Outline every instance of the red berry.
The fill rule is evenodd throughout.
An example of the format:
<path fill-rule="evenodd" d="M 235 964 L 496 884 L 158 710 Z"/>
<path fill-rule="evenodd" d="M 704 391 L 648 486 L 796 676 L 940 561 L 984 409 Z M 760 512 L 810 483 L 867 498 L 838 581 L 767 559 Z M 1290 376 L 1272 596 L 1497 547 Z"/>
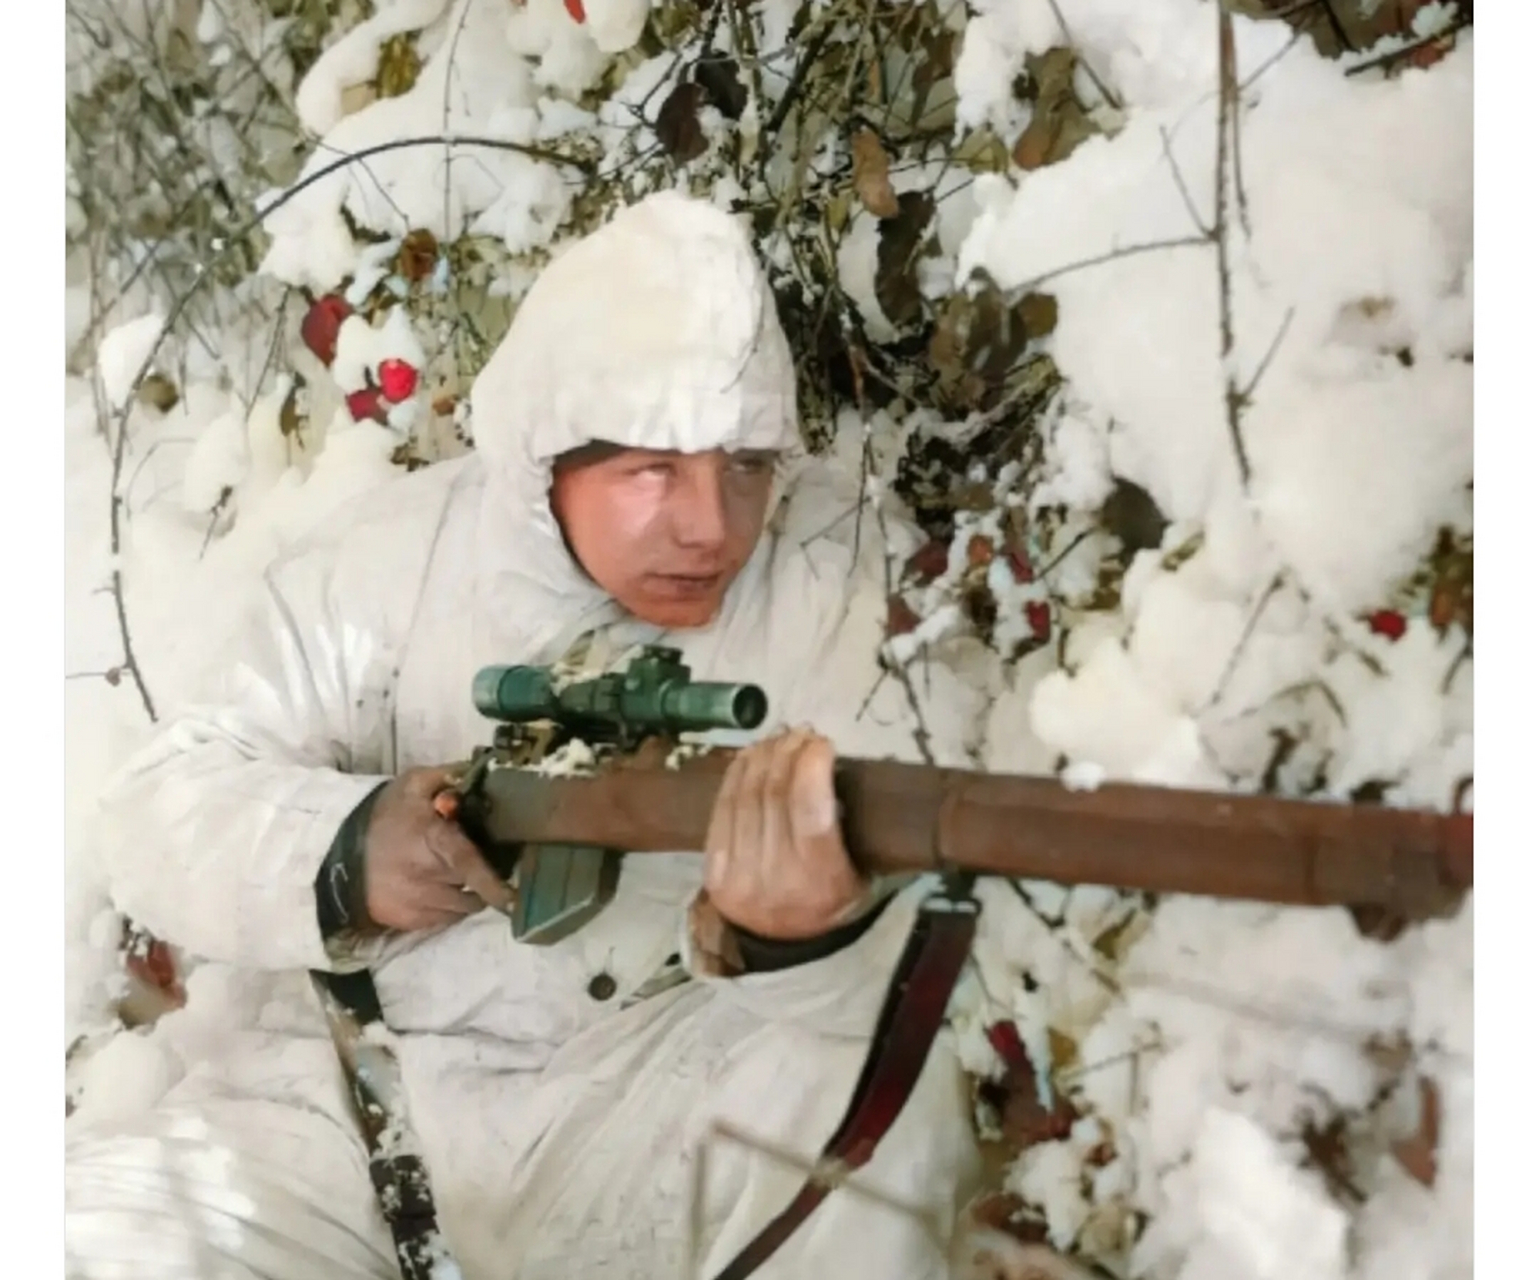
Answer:
<path fill-rule="evenodd" d="M 1008 1067 L 1020 1070 L 1030 1070 L 1030 1061 L 1016 1025 L 1009 1020 L 1001 1020 L 988 1026 L 985 1033 L 991 1046 Z"/>
<path fill-rule="evenodd" d="M 1051 629 L 1051 607 L 1046 601 L 1036 600 L 1027 602 L 1025 609 L 1025 615 L 1034 637 L 1040 641 L 1048 639 Z"/>
<path fill-rule="evenodd" d="M 926 543 L 913 553 L 905 565 L 904 576 L 913 575 L 922 583 L 928 583 L 945 572 L 949 559 L 947 542 L 937 538 Z"/>
<path fill-rule="evenodd" d="M 379 389 L 374 387 L 366 387 L 348 394 L 346 398 L 347 408 L 356 422 L 370 420 L 382 423 L 386 420 L 386 409 Z"/>
<path fill-rule="evenodd" d="M 1407 628 L 1407 622 L 1405 616 L 1395 609 L 1381 609 L 1371 614 L 1368 619 L 1369 629 L 1375 634 L 1382 635 L 1393 641 L 1398 641 L 1404 634 Z"/>
<path fill-rule="evenodd" d="M 338 294 L 327 294 L 316 300 L 303 318 L 300 331 L 302 341 L 328 369 L 335 359 L 338 334 L 342 323 L 354 311 L 346 299 Z"/>
<path fill-rule="evenodd" d="M 381 362 L 378 371 L 379 384 L 385 399 L 392 403 L 398 403 L 410 397 L 416 389 L 418 377 L 416 369 L 404 360 L 390 358 Z"/>
<path fill-rule="evenodd" d="M 125 968 L 140 982 L 164 993 L 179 1005 L 184 1001 L 185 995 L 177 973 L 175 961 L 170 949 L 165 943 L 146 934 L 141 933 L 136 935 L 131 946 L 124 953 Z"/>
<path fill-rule="evenodd" d="M 1031 583 L 1035 578 L 1034 570 L 1024 550 L 1012 543 L 1007 548 L 1007 557 L 1009 566 L 1015 581 L 1020 584 Z"/>
<path fill-rule="evenodd" d="M 565 9 L 575 22 L 581 24 L 585 22 L 585 12 L 583 0 L 564 0 Z"/>
<path fill-rule="evenodd" d="M 894 594 L 889 599 L 887 634 L 889 638 L 912 632 L 920 624 L 920 618 L 900 594 Z"/>

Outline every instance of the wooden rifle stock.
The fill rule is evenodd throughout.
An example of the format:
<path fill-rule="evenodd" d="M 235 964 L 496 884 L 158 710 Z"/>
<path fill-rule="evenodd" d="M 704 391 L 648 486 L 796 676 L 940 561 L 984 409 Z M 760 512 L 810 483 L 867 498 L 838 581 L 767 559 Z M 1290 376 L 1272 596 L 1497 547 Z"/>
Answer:
<path fill-rule="evenodd" d="M 846 844 L 855 862 L 868 872 L 890 874 L 960 868 L 980 874 L 1292 904 L 1380 907 L 1412 920 L 1450 914 L 1473 885 L 1473 816 L 1122 784 L 1075 792 L 1051 778 L 988 774 L 889 761 L 840 759 L 835 772 Z M 631 852 L 702 851 L 720 778 L 734 752 L 718 749 L 690 756 L 673 768 L 662 763 L 666 744 L 655 741 L 581 775 L 552 775 L 533 769 L 492 766 L 481 778 L 479 801 L 485 834 L 498 844 L 585 844 Z"/>

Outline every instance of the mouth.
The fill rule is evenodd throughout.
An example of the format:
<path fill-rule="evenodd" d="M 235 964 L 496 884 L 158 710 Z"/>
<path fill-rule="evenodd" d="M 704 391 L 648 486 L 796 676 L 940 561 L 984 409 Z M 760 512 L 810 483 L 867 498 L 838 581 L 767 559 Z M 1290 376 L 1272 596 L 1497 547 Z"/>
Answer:
<path fill-rule="evenodd" d="M 649 580 L 659 593 L 672 598 L 682 599 L 697 598 L 713 594 L 720 584 L 724 574 L 719 571 L 711 574 L 669 574 L 661 573 L 649 575 Z"/>

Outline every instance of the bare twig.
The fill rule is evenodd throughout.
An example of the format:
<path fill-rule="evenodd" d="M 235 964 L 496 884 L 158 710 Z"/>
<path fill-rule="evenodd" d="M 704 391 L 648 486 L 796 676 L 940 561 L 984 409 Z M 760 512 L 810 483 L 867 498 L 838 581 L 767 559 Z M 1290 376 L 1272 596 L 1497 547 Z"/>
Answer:
<path fill-rule="evenodd" d="M 1351 66 L 1344 72 L 1346 76 L 1358 75 L 1373 69 L 1387 69 L 1399 61 L 1447 39 L 1456 44 L 1458 33 L 1473 24 L 1466 19 L 1461 8 L 1460 16 L 1447 27 L 1383 55 Z"/>
<path fill-rule="evenodd" d="M 1122 111 L 1123 103 L 1100 78 L 1086 59 L 1080 57 L 1078 62 L 1106 103 L 1114 110 Z M 1063 34 L 1066 44 L 1072 48 L 1076 43 L 1057 0 L 1047 0 Z"/>
<path fill-rule="evenodd" d="M 457 48 L 471 8 L 471 0 L 462 0 L 460 14 L 448 46 L 444 71 L 444 88 L 441 113 L 441 130 L 447 138 L 449 130 L 451 88 L 454 76 L 454 62 Z M 445 141 L 444 152 L 443 224 L 445 238 L 453 236 L 450 219 L 451 199 L 452 142 Z"/>
<path fill-rule="evenodd" d="M 1466 660 L 1473 659 L 1473 637 L 1466 635 L 1464 643 L 1452 662 L 1440 683 L 1441 693 L 1445 696 L 1450 693 L 1459 670 Z"/>
<path fill-rule="evenodd" d="M 1145 253 L 1185 247 L 1204 247 L 1212 243 L 1208 235 L 1194 235 L 1166 239 L 1127 246 L 1112 250 L 1054 268 L 1033 278 L 1022 287 L 1022 292 L 1029 292 L 1054 279 L 1085 269 L 1098 266 L 1123 258 Z"/>
<path fill-rule="evenodd" d="M 768 145 L 774 141 L 796 101 L 808 74 L 837 25 L 836 21 L 829 18 L 807 44 L 773 113 L 762 132 L 765 145 L 760 155 L 761 163 L 767 163 Z"/>
<path fill-rule="evenodd" d="M 1185 206 L 1198 233 L 1205 238 L 1212 238 L 1215 230 L 1205 223 L 1197 209 L 1193 198 L 1172 152 L 1170 132 L 1165 126 L 1161 125 L 1160 134 L 1163 153 Z"/>
<path fill-rule="evenodd" d="M 1217 4 L 1220 89 L 1219 95 L 1215 183 L 1215 212 L 1212 239 L 1216 252 L 1219 292 L 1220 355 L 1225 377 L 1225 412 L 1242 488 L 1248 488 L 1251 472 L 1243 437 L 1241 414 L 1243 399 L 1236 384 L 1232 364 L 1234 337 L 1227 219 L 1231 122 L 1237 103 L 1235 72 L 1235 50 L 1232 17 L 1226 5 Z"/>
<path fill-rule="evenodd" d="M 1006 883 L 1023 906 L 1066 951 L 1078 963 L 1107 991 L 1120 995 L 1122 990 L 1114 977 L 1104 972 L 1087 957 L 1076 951 L 1069 940 L 1069 935 L 1062 926 L 1062 922 L 1056 923 L 1048 918 L 1031 899 L 1021 884 L 1016 879 L 1007 879 Z"/>
<path fill-rule="evenodd" d="M 1252 376 L 1240 394 L 1243 404 L 1248 405 L 1261 379 L 1281 345 L 1290 325 L 1296 309 L 1290 305 L 1272 340 Z"/>
<path fill-rule="evenodd" d="M 112 443 L 112 461 L 109 496 L 109 547 L 112 563 L 109 583 L 124 656 L 119 670 L 128 672 L 137 689 L 149 720 L 153 723 L 158 719 L 153 700 L 146 684 L 135 653 L 125 605 L 121 555 L 122 551 L 121 514 L 124 498 L 120 490 L 128 436 L 127 423 L 134 397 L 129 394 L 119 415 Z M 105 419 L 106 407 L 103 401 L 100 378 L 92 380 L 99 422 Z M 152 365 L 151 356 L 133 382 L 136 388 Z"/>
<path fill-rule="evenodd" d="M 1216 706 L 1221 699 L 1236 670 L 1245 649 L 1273 595 L 1283 586 L 1285 575 L 1280 571 L 1271 580 L 1249 615 L 1213 691 L 1201 709 L 1204 713 Z"/>
<path fill-rule="evenodd" d="M 1239 84 L 1240 93 L 1248 91 L 1262 76 L 1285 57 L 1298 43 L 1303 38 L 1302 33 L 1295 31 L 1287 42 L 1277 51 L 1264 60 Z M 1319 3 L 1319 0 L 1308 0 L 1309 3 Z"/>
<path fill-rule="evenodd" d="M 930 746 L 930 734 L 925 724 L 920 702 L 905 663 L 884 660 L 883 665 L 899 682 L 914 718 L 913 739 L 924 763 L 933 766 L 936 762 Z M 881 541 L 884 583 L 884 599 L 891 599 L 895 589 L 887 526 L 880 502 L 874 502 L 873 508 Z M 864 361 L 857 355 L 857 349 L 851 344 L 849 352 L 854 378 L 855 398 L 865 434 L 864 448 L 869 448 L 870 436 L 869 414 L 865 402 L 863 377 Z M 861 500 L 865 500 L 863 486 Z"/>

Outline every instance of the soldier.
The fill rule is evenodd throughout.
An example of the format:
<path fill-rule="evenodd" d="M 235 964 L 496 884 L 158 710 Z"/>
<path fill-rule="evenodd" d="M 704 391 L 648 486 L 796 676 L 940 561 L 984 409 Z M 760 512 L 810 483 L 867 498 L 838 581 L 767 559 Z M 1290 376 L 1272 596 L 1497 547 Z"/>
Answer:
<path fill-rule="evenodd" d="M 372 971 L 445 1236 L 467 1280 L 679 1276 L 692 1246 L 699 1276 L 714 1276 L 797 1191 L 804 1173 L 762 1151 L 706 1139 L 717 1120 L 813 1159 L 846 1107 L 915 907 L 910 894 L 882 895 L 852 868 L 836 823 L 830 738 L 849 751 L 860 690 L 831 663 L 860 591 L 847 496 L 799 448 L 792 363 L 770 291 L 736 222 L 711 205 L 664 193 L 631 207 L 557 258 L 536 283 L 471 394 L 476 452 L 390 483 L 274 566 L 214 692 L 174 716 L 105 797 L 103 845 L 119 907 L 169 942 L 231 969 L 252 1014 L 146 1115 L 72 1137 L 67 1151 L 67 1249 L 71 1277 L 388 1278 L 398 1269 L 331 1044 L 305 971 Z M 433 801 L 445 772 L 488 735 L 467 693 L 483 663 L 570 660 L 595 673 L 644 641 L 679 647 L 699 679 L 756 681 L 767 689 L 777 730 L 740 755 L 719 797 L 708 854 L 628 858 L 613 903 L 590 924 L 550 948 L 517 943 L 503 914 L 509 891 Z M 916 1212 L 837 1190 L 756 1273 L 759 1277 L 939 1277 L 946 1270 L 938 1239 L 974 1161 L 961 1069 L 939 1049 L 862 1179 Z"/>

